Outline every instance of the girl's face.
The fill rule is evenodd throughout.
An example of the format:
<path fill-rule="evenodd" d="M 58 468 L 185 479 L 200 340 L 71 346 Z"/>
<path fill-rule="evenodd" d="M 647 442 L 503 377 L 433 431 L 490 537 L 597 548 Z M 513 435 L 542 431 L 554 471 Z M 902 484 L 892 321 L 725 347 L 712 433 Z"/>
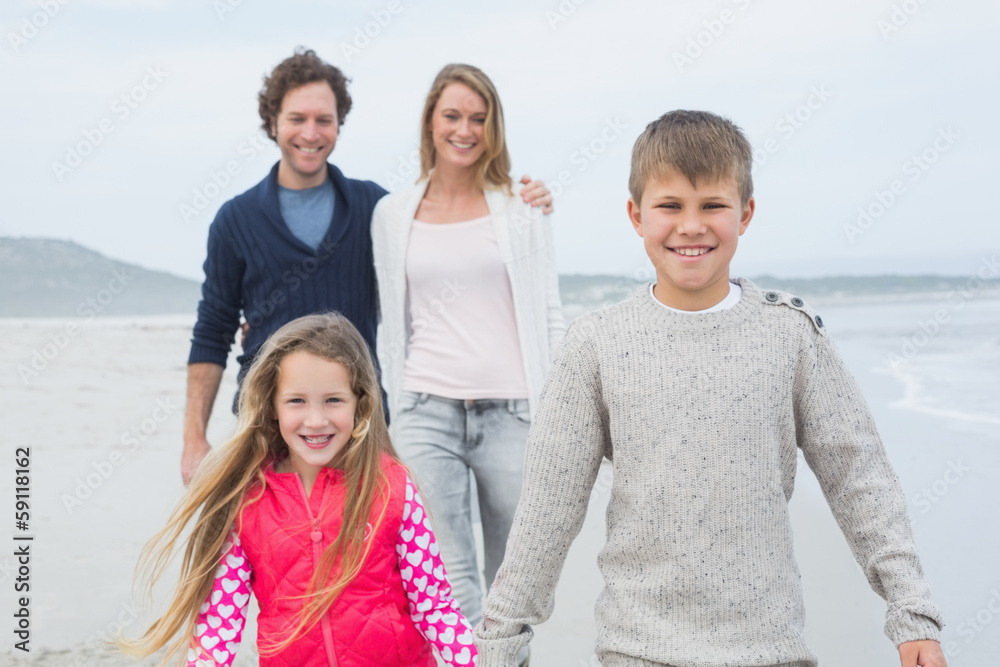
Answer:
<path fill-rule="evenodd" d="M 436 152 L 435 166 L 447 163 L 462 168 L 473 167 L 485 151 L 484 130 L 487 113 L 487 105 L 481 96 L 465 84 L 456 82 L 445 87 L 435 106 L 431 120 L 432 137 Z"/>
<path fill-rule="evenodd" d="M 352 391 L 349 374 L 344 366 L 303 351 L 297 351 L 286 355 L 280 363 L 274 405 L 280 433 L 289 450 L 288 465 L 301 476 L 314 478 L 320 467 L 329 466 L 334 458 L 349 442 L 353 430 L 357 398 Z"/>

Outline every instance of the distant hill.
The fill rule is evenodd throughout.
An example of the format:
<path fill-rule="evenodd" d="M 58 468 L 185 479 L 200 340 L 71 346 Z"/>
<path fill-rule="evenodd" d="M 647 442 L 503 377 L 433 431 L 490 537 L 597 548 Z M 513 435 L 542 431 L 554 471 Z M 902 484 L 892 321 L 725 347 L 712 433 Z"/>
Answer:
<path fill-rule="evenodd" d="M 185 313 L 194 315 L 200 296 L 200 286 L 198 282 L 111 259 L 70 241 L 35 238 L 0 238 L 0 317 L 33 317 L 89 315 L 91 310 L 100 315 L 124 315 Z M 888 300 L 914 298 L 933 294 L 942 295 L 957 289 L 970 289 L 969 278 L 919 275 L 847 276 L 791 279 L 764 275 L 752 278 L 761 287 L 791 292 L 815 303 L 827 303 L 845 300 Z M 591 310 L 623 300 L 640 288 L 641 282 L 615 275 L 562 275 L 559 289 L 568 321 Z M 1000 278 L 992 278 L 981 286 L 972 285 L 978 294 L 1000 296 Z"/>
<path fill-rule="evenodd" d="M 111 315 L 194 313 L 200 298 L 200 284 L 192 280 L 114 260 L 70 241 L 38 238 L 16 238 L 0 237 L 0 317 L 27 317 Z"/>

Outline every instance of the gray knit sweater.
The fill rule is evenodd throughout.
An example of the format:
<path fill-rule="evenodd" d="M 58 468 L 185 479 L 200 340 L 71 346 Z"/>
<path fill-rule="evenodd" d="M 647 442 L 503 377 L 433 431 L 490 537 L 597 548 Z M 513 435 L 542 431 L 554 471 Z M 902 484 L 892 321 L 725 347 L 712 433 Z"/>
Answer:
<path fill-rule="evenodd" d="M 627 301 L 578 319 L 570 328 L 549 375 L 527 444 L 523 490 L 505 555 L 475 637 L 481 667 L 514 665 L 516 652 L 531 638 L 530 625 L 544 622 L 552 612 L 554 590 L 570 544 L 580 530 L 600 464 L 605 455 L 614 462 L 613 487 L 606 515 L 607 541 L 597 560 L 606 585 L 597 602 L 597 654 L 603 665 L 669 665 L 675 667 L 815 665 L 816 659 L 803 642 L 804 609 L 787 504 L 793 490 L 798 447 L 817 477 L 836 518 L 873 589 L 889 602 L 885 630 L 892 642 L 939 638 L 941 611 L 931 602 L 914 544 L 905 501 L 860 390 L 827 335 L 820 319 L 801 300 L 779 292 L 765 292 L 742 278 L 743 298 L 731 309 L 707 314 L 677 314 L 659 306 L 645 289 Z"/>

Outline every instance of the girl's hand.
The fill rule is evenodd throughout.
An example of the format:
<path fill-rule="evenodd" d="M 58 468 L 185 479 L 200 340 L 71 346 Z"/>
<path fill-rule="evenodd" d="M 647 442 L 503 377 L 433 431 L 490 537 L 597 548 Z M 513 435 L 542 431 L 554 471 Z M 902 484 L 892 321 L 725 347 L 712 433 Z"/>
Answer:
<path fill-rule="evenodd" d="M 542 213 L 549 216 L 553 211 L 553 199 L 550 191 L 541 180 L 532 181 L 528 175 L 524 175 L 519 182 L 525 185 L 521 192 L 522 198 L 525 202 L 534 207 L 541 207 Z"/>
<path fill-rule="evenodd" d="M 939 642 L 932 640 L 920 640 L 901 643 L 898 648 L 902 667 L 947 667 L 947 663 L 940 646 Z"/>

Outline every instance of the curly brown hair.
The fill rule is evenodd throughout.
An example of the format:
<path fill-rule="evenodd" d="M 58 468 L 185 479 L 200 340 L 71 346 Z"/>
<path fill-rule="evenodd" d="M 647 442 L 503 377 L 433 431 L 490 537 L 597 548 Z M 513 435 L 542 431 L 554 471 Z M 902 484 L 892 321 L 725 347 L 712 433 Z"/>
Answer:
<path fill-rule="evenodd" d="M 264 77 L 263 86 L 258 96 L 259 114 L 262 120 L 262 127 L 272 140 L 276 139 L 273 128 L 286 94 L 291 90 L 316 81 L 326 81 L 330 86 L 336 98 L 338 125 L 342 126 L 351 107 L 352 100 L 347 90 L 347 85 L 350 80 L 336 67 L 320 59 L 314 51 L 300 46 L 295 49 L 294 55 L 279 63 L 270 74 Z"/>

